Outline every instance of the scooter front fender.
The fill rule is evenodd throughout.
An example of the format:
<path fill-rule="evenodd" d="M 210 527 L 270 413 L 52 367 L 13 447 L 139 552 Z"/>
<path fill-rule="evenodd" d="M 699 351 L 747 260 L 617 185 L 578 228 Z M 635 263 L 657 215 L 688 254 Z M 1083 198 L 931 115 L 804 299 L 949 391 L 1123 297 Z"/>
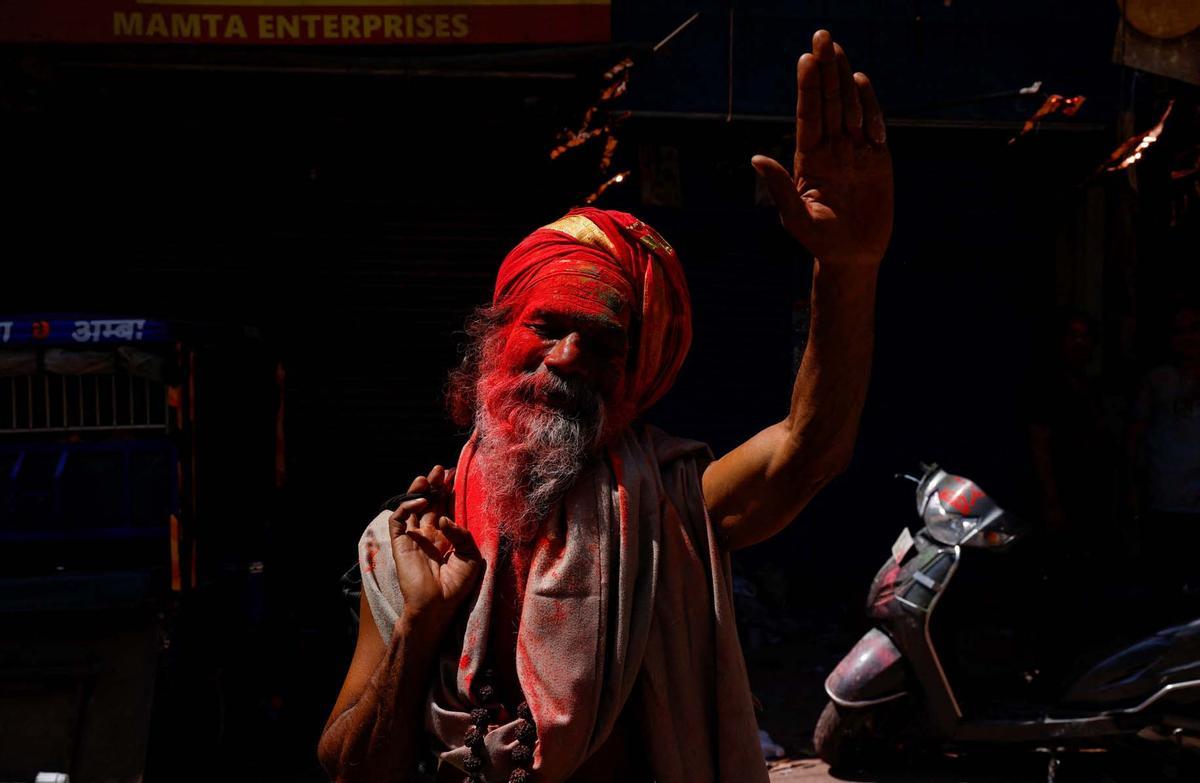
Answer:
<path fill-rule="evenodd" d="M 873 628 L 865 634 L 842 660 L 826 680 L 825 689 L 830 699 L 839 706 L 853 708 L 867 707 L 897 699 L 907 694 L 907 675 L 900 651 L 888 636 L 878 628 Z"/>

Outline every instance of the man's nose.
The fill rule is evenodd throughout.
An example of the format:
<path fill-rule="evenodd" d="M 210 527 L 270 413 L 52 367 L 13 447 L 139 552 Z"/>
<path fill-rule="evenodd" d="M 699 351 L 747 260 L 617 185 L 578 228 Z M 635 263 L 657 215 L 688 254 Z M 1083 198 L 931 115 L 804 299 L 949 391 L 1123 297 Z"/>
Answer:
<path fill-rule="evenodd" d="M 586 370 L 584 353 L 581 348 L 581 335 L 576 332 L 571 332 L 558 340 L 544 358 L 544 365 L 563 374 L 583 374 Z"/>

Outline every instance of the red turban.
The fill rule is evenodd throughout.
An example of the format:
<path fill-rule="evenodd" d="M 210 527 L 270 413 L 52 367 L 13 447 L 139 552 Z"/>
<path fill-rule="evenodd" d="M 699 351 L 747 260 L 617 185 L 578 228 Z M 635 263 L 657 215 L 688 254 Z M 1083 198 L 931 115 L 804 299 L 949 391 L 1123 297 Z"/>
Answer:
<path fill-rule="evenodd" d="M 683 362 L 692 338 L 690 300 L 682 268 L 673 249 L 649 226 L 628 213 L 592 208 L 577 208 L 560 219 L 531 233 L 508 254 L 499 270 L 493 300 L 495 305 L 517 302 L 542 281 L 554 275 L 567 274 L 594 279 L 598 291 L 607 288 L 618 292 L 629 301 L 634 311 L 636 345 L 632 345 L 631 369 L 626 378 L 626 399 L 632 400 L 640 412 L 662 397 L 671 386 Z"/>

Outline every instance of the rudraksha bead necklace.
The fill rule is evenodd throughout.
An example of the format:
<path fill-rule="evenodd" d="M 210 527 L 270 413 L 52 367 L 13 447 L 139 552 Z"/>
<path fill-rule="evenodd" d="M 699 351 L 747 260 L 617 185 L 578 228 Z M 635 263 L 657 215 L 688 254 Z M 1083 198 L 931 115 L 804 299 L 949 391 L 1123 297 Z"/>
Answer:
<path fill-rule="evenodd" d="M 511 760 L 514 767 L 507 779 L 507 783 L 532 783 L 533 777 L 530 767 L 533 761 L 534 746 L 537 741 L 537 731 L 528 702 L 522 701 L 516 708 L 515 713 L 518 719 L 517 736 L 519 743 L 511 752 Z M 470 715 L 472 723 L 464 733 L 463 744 L 470 749 L 471 753 L 464 762 L 464 768 L 468 773 L 468 783 L 486 783 L 482 774 L 486 749 L 484 740 L 494 713 L 498 714 L 503 705 L 495 707 L 482 706 L 472 709 Z M 493 672 L 489 669 L 483 672 L 482 683 L 477 690 L 478 701 L 482 704 L 495 703 L 496 691 L 492 684 Z"/>

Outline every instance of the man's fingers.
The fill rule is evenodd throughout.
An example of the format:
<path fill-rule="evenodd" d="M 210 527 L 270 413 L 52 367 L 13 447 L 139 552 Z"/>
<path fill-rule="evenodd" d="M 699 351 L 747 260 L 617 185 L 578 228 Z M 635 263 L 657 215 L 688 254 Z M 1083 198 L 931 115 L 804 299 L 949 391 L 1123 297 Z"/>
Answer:
<path fill-rule="evenodd" d="M 751 164 L 762 178 L 777 208 L 784 210 L 796 196 L 794 183 L 791 177 L 781 164 L 771 158 L 760 155 L 754 155 L 751 160 Z"/>
<path fill-rule="evenodd" d="M 796 147 L 798 151 L 807 151 L 818 145 L 821 139 L 821 92 L 819 66 L 814 56 L 810 53 L 806 53 L 799 58 L 797 65 Z"/>
<path fill-rule="evenodd" d="M 842 47 L 838 44 L 834 43 L 842 105 L 843 124 L 846 131 L 857 142 L 863 139 L 862 125 L 862 109 L 854 79 L 850 69 L 848 59 Z"/>
<path fill-rule="evenodd" d="M 419 536 L 430 544 L 439 562 L 443 562 L 454 548 L 454 544 L 450 537 L 446 535 L 447 525 L 452 525 L 450 518 L 431 510 L 421 516 L 420 521 Z"/>
<path fill-rule="evenodd" d="M 821 105 L 822 111 L 822 132 L 824 140 L 829 141 L 843 133 L 843 119 L 842 102 L 837 60 L 832 38 L 828 31 L 818 30 L 813 37 L 813 52 L 819 66 L 820 82 L 822 97 Z"/>
<path fill-rule="evenodd" d="M 389 523 L 402 523 L 411 515 L 418 514 L 425 510 L 430 502 L 428 498 L 421 497 L 408 500 L 400 504 L 394 512 L 389 516 Z"/>
<path fill-rule="evenodd" d="M 421 526 L 420 523 L 421 514 L 413 513 L 404 517 L 405 531 L 408 532 L 419 531 Z"/>
<path fill-rule="evenodd" d="M 439 511 L 431 509 L 420 517 L 420 535 L 429 542 L 436 553 L 436 557 L 439 562 L 443 562 L 452 548 L 452 544 L 442 531 L 442 520 L 446 518 Z"/>
<path fill-rule="evenodd" d="M 438 519 L 439 515 L 436 510 L 431 509 L 420 515 L 418 524 L 422 535 L 432 539 L 438 532 Z"/>
<path fill-rule="evenodd" d="M 389 534 L 392 542 L 396 542 L 399 537 L 401 537 L 405 529 L 405 525 L 402 518 L 393 513 L 389 518 Z"/>
<path fill-rule="evenodd" d="M 418 528 L 419 513 L 429 505 L 429 501 L 425 498 L 416 498 L 401 504 L 389 517 L 389 531 L 391 538 L 394 542 L 403 537 L 406 532 Z"/>
<path fill-rule="evenodd" d="M 781 217 L 782 222 L 791 230 L 796 227 L 802 231 L 811 220 L 806 207 L 796 188 L 796 185 L 781 164 L 767 156 L 757 155 L 751 159 L 752 165 L 763 178 Z"/>
<path fill-rule="evenodd" d="M 473 537 L 469 531 L 456 525 L 448 517 L 443 517 L 441 531 L 454 547 L 454 554 L 464 560 L 477 560 L 479 556 L 479 551 Z"/>
<path fill-rule="evenodd" d="M 424 476 L 417 476 L 411 484 L 408 491 L 409 493 L 422 492 L 427 492 L 430 488 L 428 479 Z"/>
<path fill-rule="evenodd" d="M 411 551 L 412 547 L 404 545 L 406 540 L 418 544 L 421 537 L 419 520 L 421 516 L 417 513 L 402 514 L 398 509 L 389 519 L 389 528 L 394 547 L 399 551 Z"/>
<path fill-rule="evenodd" d="M 435 465 L 428 475 L 428 481 L 431 486 L 436 488 L 441 486 L 446 472 L 444 467 L 440 465 Z"/>
<path fill-rule="evenodd" d="M 413 542 L 416 546 L 428 558 L 438 563 L 443 562 L 449 547 L 439 547 L 438 540 L 446 540 L 440 537 L 437 539 L 430 538 L 421 530 L 410 530 L 405 533 L 405 538 Z"/>
<path fill-rule="evenodd" d="M 429 505 L 431 501 L 428 497 L 418 497 L 405 501 L 398 506 L 395 514 L 402 517 L 423 511 L 425 507 Z"/>
<path fill-rule="evenodd" d="M 868 139 L 875 144 L 884 144 L 886 140 L 886 132 L 882 113 L 872 85 L 868 77 L 863 73 L 857 72 L 853 77 L 858 90 L 859 98 L 862 106 L 864 130 Z"/>

